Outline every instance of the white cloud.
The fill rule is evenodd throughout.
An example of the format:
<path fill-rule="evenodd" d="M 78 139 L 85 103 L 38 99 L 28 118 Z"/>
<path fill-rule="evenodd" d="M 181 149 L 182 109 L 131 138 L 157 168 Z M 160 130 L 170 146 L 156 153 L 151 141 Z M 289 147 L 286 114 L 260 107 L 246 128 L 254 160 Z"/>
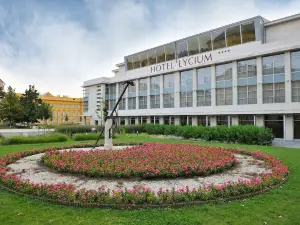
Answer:
<path fill-rule="evenodd" d="M 24 24 L 21 17 L 17 17 L 18 13 L 13 14 L 17 18 L 12 18 L 0 4 L 0 27 L 3 31 L 4 38 L 0 40 L 0 78 L 17 89 L 21 93 L 31 84 L 35 84 L 40 92 L 50 91 L 55 94 L 66 94 L 72 96 L 81 96 L 81 86 L 84 80 L 91 79 L 101 76 L 112 76 L 112 71 L 116 63 L 123 61 L 123 56 L 181 38 L 254 16 L 259 15 L 271 20 L 297 13 L 300 6 L 300 1 L 292 1 L 283 5 L 252 0 L 246 1 L 235 0 L 229 1 L 218 0 L 214 1 L 198 1 L 186 0 L 174 5 L 172 1 L 143 1 L 130 0 L 126 1 L 108 1 L 86 0 L 84 4 L 89 15 L 86 15 L 93 29 L 88 28 L 70 17 L 68 12 L 47 10 L 35 5 L 31 6 L 26 12 L 22 11 L 22 15 L 29 19 Z M 16 4 L 14 10 L 22 10 Z M 6 26 L 9 19 L 9 27 Z"/>

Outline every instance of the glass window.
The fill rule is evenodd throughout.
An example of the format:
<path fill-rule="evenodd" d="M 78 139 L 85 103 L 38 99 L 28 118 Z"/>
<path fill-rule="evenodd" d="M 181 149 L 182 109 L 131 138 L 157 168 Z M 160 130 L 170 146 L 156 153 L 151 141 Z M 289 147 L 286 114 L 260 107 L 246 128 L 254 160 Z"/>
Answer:
<path fill-rule="evenodd" d="M 157 116 L 151 116 L 150 119 L 151 123 L 154 124 L 159 124 L 159 117 Z"/>
<path fill-rule="evenodd" d="M 292 73 L 295 72 L 300 72 L 300 51 L 296 51 L 298 52 L 292 52 L 291 55 L 291 67 Z"/>
<path fill-rule="evenodd" d="M 300 102 L 300 81 L 292 81 L 292 102 Z"/>
<path fill-rule="evenodd" d="M 212 50 L 212 46 L 211 37 L 210 35 L 202 35 L 200 36 L 199 36 L 200 52 L 200 53 L 210 51 Z"/>
<path fill-rule="evenodd" d="M 136 97 L 129 97 L 128 100 L 128 108 L 129 110 L 133 110 L 136 109 Z"/>
<path fill-rule="evenodd" d="M 265 115 L 264 117 L 265 127 L 272 129 L 272 133 L 274 134 L 275 138 L 283 138 L 284 136 L 284 126 L 283 115 Z"/>
<path fill-rule="evenodd" d="M 291 55 L 291 62 L 292 80 L 292 102 L 300 102 L 300 51 L 296 52 L 292 52 Z"/>
<path fill-rule="evenodd" d="M 180 124 L 183 126 L 188 125 L 192 125 L 192 116 L 180 116 Z"/>
<path fill-rule="evenodd" d="M 151 77 L 150 80 L 150 86 L 151 94 L 159 94 L 160 92 L 160 76 L 154 76 L 156 77 Z"/>
<path fill-rule="evenodd" d="M 147 96 L 139 96 L 139 109 L 147 109 Z"/>
<path fill-rule="evenodd" d="M 148 61 L 147 52 L 142 53 L 140 55 L 141 67 L 149 66 L 148 65 Z"/>
<path fill-rule="evenodd" d="M 133 68 L 133 57 L 127 57 L 127 70 L 132 70 Z"/>
<path fill-rule="evenodd" d="M 125 125 L 125 118 L 124 117 L 120 117 L 120 125 Z"/>
<path fill-rule="evenodd" d="M 160 108 L 160 95 L 151 95 L 150 98 L 150 108 Z"/>
<path fill-rule="evenodd" d="M 229 64 L 217 65 L 216 68 L 216 101 L 217 105 L 231 105 L 233 104 L 232 97 L 232 63 L 227 63 Z"/>
<path fill-rule="evenodd" d="M 162 46 L 157 48 L 156 47 L 157 62 L 158 63 L 165 62 L 165 53 L 164 46 Z"/>
<path fill-rule="evenodd" d="M 198 126 L 207 126 L 207 120 L 206 116 L 199 116 L 197 117 L 198 121 Z"/>
<path fill-rule="evenodd" d="M 237 67 L 238 73 L 238 78 L 256 77 L 257 76 L 257 72 L 256 59 L 251 59 L 249 60 L 239 61 L 238 64 L 238 69 Z"/>
<path fill-rule="evenodd" d="M 130 125 L 135 125 L 135 117 L 130 117 Z"/>
<path fill-rule="evenodd" d="M 187 40 L 188 46 L 188 54 L 191 55 L 198 54 L 199 52 L 199 43 L 198 36 L 194 36 L 196 37 L 192 37 Z"/>
<path fill-rule="evenodd" d="M 255 125 L 254 115 L 242 115 L 240 116 L 239 117 L 239 125 Z"/>
<path fill-rule="evenodd" d="M 175 59 L 175 45 L 176 44 L 173 43 L 165 45 L 165 47 L 166 61 L 167 61 Z"/>
<path fill-rule="evenodd" d="M 232 46 L 236 45 L 241 44 L 240 26 L 240 25 L 237 26 L 229 28 L 226 29 L 226 34 L 227 46 Z"/>
<path fill-rule="evenodd" d="M 151 49 L 153 50 L 149 50 L 148 53 L 148 64 L 151 65 L 158 63 L 156 61 L 156 53 L 155 49 Z"/>
<path fill-rule="evenodd" d="M 252 22 L 247 24 L 243 24 L 241 25 L 242 35 L 242 43 L 246 43 L 249 42 L 254 41 L 256 40 L 255 33 L 255 29 L 254 22 Z"/>
<path fill-rule="evenodd" d="M 227 116 L 217 116 L 217 125 L 230 126 L 231 124 L 231 117 Z"/>
<path fill-rule="evenodd" d="M 300 115 L 294 115 L 294 139 L 300 139 Z"/>
<path fill-rule="evenodd" d="M 211 68 L 209 67 L 205 68 L 202 68 L 197 70 L 197 106 L 210 106 L 211 104 Z"/>
<path fill-rule="evenodd" d="M 181 58 L 187 56 L 188 56 L 187 45 L 187 44 L 186 40 L 184 40 L 177 42 L 176 45 L 177 58 Z"/>
<path fill-rule="evenodd" d="M 126 106 L 126 99 L 124 98 L 122 98 L 119 103 L 118 108 L 119 106 L 119 110 L 125 110 Z"/>
<path fill-rule="evenodd" d="M 172 90 L 173 93 L 174 89 L 174 75 L 172 74 L 167 74 L 165 75 L 164 76 L 164 92 L 167 90 Z"/>
<path fill-rule="evenodd" d="M 263 103 L 284 103 L 285 101 L 285 83 L 269 83 L 267 84 L 263 84 Z"/>
<path fill-rule="evenodd" d="M 164 94 L 163 97 L 163 107 L 166 108 L 174 108 L 174 93 L 169 93 L 171 94 Z"/>
<path fill-rule="evenodd" d="M 192 70 L 187 71 L 181 72 L 180 77 L 180 107 L 192 107 L 193 103 L 193 99 L 192 86 L 193 81 Z"/>
<path fill-rule="evenodd" d="M 143 78 L 145 79 L 139 79 L 139 92 L 146 92 L 147 90 L 147 78 Z M 145 93 L 146 95 L 148 94 L 146 93 Z"/>
<path fill-rule="evenodd" d="M 222 48 L 226 47 L 225 36 L 225 31 L 223 30 L 219 31 L 212 32 L 213 49 L 215 50 L 216 49 Z"/>
<path fill-rule="evenodd" d="M 140 57 L 137 53 L 137 55 L 134 55 L 133 58 L 133 68 L 135 69 L 140 68 Z"/>

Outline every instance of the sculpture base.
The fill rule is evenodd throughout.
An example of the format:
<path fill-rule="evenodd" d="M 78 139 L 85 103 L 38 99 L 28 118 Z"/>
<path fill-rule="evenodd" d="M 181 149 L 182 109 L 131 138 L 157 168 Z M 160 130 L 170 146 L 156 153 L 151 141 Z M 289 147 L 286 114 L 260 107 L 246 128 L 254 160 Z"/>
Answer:
<path fill-rule="evenodd" d="M 104 144 L 104 149 L 107 150 L 111 150 L 113 147 L 113 145 L 111 144 Z"/>

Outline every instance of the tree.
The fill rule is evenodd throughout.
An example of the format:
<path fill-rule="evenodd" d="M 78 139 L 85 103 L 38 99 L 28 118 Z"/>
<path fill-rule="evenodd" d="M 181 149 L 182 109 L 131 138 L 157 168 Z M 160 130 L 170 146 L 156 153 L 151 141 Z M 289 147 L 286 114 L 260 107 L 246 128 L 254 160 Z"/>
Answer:
<path fill-rule="evenodd" d="M 104 121 L 106 121 L 108 116 L 108 104 L 107 100 L 104 104 L 103 111 L 103 115 Z"/>
<path fill-rule="evenodd" d="M 25 90 L 25 94 L 22 95 L 20 99 L 22 105 L 24 110 L 23 122 L 33 123 L 37 122 L 37 120 L 39 117 L 39 111 L 38 109 L 40 104 L 42 104 L 42 100 L 39 97 L 39 92 L 36 90 L 34 85 L 29 85 L 29 89 Z"/>
<path fill-rule="evenodd" d="M 69 119 L 67 114 L 66 113 L 65 120 L 67 123 Z"/>
<path fill-rule="evenodd" d="M 9 85 L 7 93 L 5 94 L 3 99 L 0 103 L 0 119 L 2 119 L 4 121 L 8 121 L 10 126 L 10 127 L 17 121 L 23 117 L 23 109 L 19 98 L 16 94 L 14 89 L 10 86 Z"/>
<path fill-rule="evenodd" d="M 5 94 L 5 91 L 3 87 L 0 87 L 0 101 L 4 98 Z"/>
<path fill-rule="evenodd" d="M 38 106 L 39 112 L 38 119 L 41 119 L 45 122 L 44 123 L 49 119 L 52 117 L 52 107 L 49 105 L 51 104 L 45 103 L 44 102 Z"/>
<path fill-rule="evenodd" d="M 96 110 L 95 111 L 96 114 L 99 119 L 100 123 L 100 125 L 103 125 L 104 117 L 105 101 L 101 101 L 99 105 L 98 105 Z M 107 112 L 106 117 L 108 113 L 109 112 Z"/>

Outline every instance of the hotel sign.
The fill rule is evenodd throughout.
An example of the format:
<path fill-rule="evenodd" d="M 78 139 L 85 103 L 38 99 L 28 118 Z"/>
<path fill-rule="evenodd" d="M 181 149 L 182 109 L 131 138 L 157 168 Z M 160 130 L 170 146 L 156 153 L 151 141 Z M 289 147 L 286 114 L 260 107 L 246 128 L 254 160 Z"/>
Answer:
<path fill-rule="evenodd" d="M 163 73 L 170 71 L 178 70 L 194 66 L 200 65 L 204 63 L 210 62 L 214 59 L 212 59 L 212 54 L 210 53 L 208 54 L 196 55 L 194 56 L 186 57 L 171 61 L 160 64 L 154 65 L 152 65 L 150 69 L 151 73 L 151 74 L 158 73 L 162 72 Z"/>

